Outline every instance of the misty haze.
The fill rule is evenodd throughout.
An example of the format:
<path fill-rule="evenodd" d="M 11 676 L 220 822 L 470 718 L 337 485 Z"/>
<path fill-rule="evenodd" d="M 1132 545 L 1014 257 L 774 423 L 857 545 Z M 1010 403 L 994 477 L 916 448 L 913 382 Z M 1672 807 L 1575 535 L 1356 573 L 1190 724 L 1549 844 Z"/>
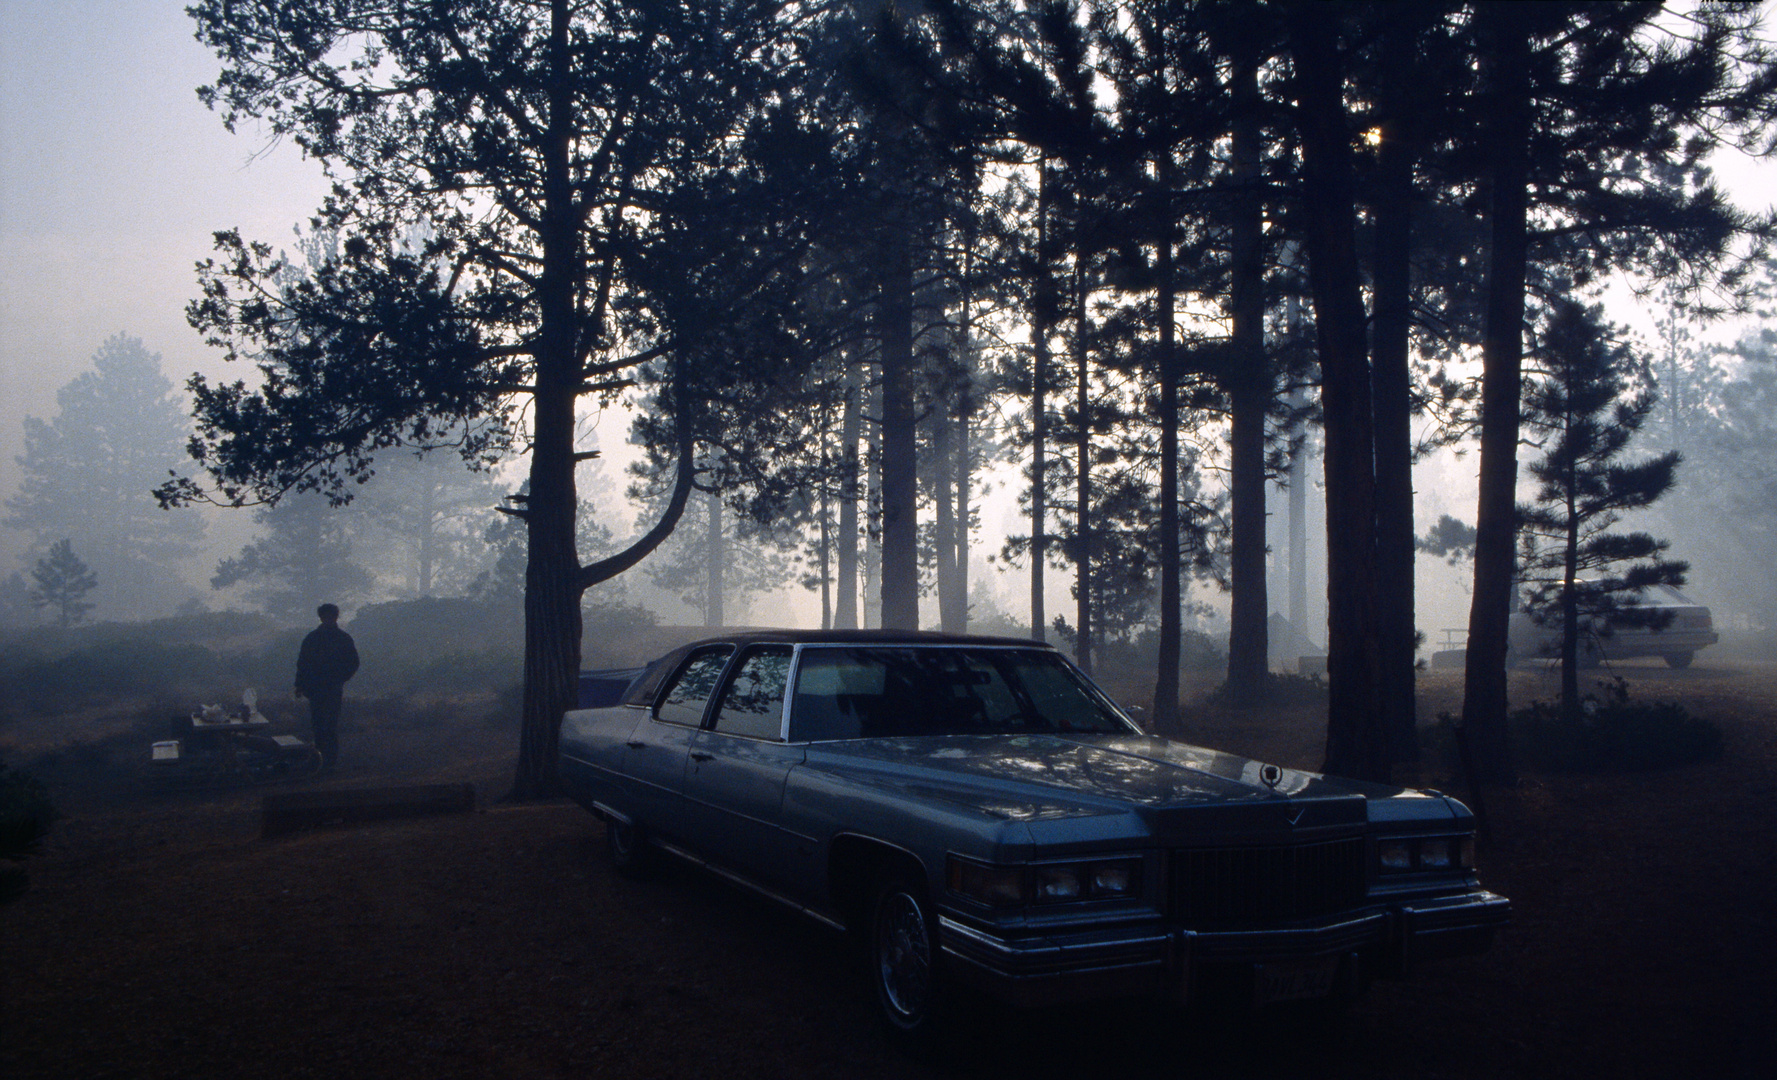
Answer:
<path fill-rule="evenodd" d="M 11 0 L 0 11 L 0 990 L 0 1076 L 897 1076 L 1764 1076 L 1771 1067 L 1777 873 L 1777 263 L 1769 156 L 1777 139 L 1777 49 L 1767 5 L 1240 3 L 1167 0 L 453 1 L 435 4 L 258 0 Z M 1477 854 L 1466 885 L 1510 899 L 1511 920 L 1490 943 L 1393 982 L 1356 943 L 1324 946 L 1329 982 L 1267 998 L 1274 965 L 1253 946 L 1230 983 L 1186 978 L 1213 932 L 1179 923 L 1186 849 L 1153 848 L 1146 884 L 1174 964 L 1167 994 L 1018 1009 L 964 989 L 965 953 L 1013 900 L 965 895 L 970 859 L 855 868 L 871 889 L 914 878 L 933 908 L 930 978 L 954 1012 L 931 1040 L 907 1038 L 865 977 L 872 933 L 700 856 L 629 874 L 623 843 L 697 848 L 565 789 L 556 768 L 564 714 L 625 699 L 645 729 L 674 677 L 649 666 L 690 643 L 768 629 L 961 635 L 1050 644 L 1147 735 L 1251 758 L 1249 803 L 1298 770 L 1459 799 L 1449 843 Z M 1024 885 L 1053 805 L 1001 806 L 948 808 L 1018 823 Z M 1413 898 L 1366 910 L 1398 954 L 1440 908 Z M 1064 942 L 1070 917 L 1023 898 L 1017 933 Z M 695 705 L 707 736 L 738 673 L 714 666 Z M 785 687 L 763 713 L 804 768 Z M 1386 855 L 1367 837 L 1368 888 L 1387 900 Z"/>

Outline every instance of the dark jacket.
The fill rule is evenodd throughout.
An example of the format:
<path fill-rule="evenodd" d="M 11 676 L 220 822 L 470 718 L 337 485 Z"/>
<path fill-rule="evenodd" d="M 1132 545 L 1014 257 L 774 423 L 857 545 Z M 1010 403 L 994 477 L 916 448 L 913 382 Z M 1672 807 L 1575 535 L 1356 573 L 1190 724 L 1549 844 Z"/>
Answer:
<path fill-rule="evenodd" d="M 359 659 L 352 637 L 336 625 L 322 624 L 303 639 L 298 658 L 295 688 L 305 695 L 337 690 L 358 671 Z"/>

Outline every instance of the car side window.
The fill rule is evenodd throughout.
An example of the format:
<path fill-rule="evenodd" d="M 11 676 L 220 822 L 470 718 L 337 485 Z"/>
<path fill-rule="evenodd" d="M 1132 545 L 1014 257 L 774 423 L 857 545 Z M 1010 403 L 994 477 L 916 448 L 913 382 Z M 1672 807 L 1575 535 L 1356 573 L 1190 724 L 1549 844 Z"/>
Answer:
<path fill-rule="evenodd" d="M 793 742 L 854 739 L 862 736 L 871 718 L 879 714 L 885 686 L 886 666 L 863 650 L 831 648 L 811 648 L 803 651 L 791 714 L 790 738 Z"/>
<path fill-rule="evenodd" d="M 722 698 L 714 726 L 717 732 L 770 740 L 781 740 L 783 708 L 792 651 L 789 646 L 771 645 L 754 648 L 744 657 Z"/>
<path fill-rule="evenodd" d="M 623 701 L 626 706 L 650 708 L 658 697 L 663 683 L 668 675 L 677 670 L 684 656 L 690 651 L 688 647 L 683 647 L 649 664 L 641 677 L 632 684 Z"/>
<path fill-rule="evenodd" d="M 673 681 L 656 712 L 656 718 L 664 722 L 693 726 L 701 724 L 709 700 L 733 650 L 733 645 L 718 645 L 694 652 Z"/>

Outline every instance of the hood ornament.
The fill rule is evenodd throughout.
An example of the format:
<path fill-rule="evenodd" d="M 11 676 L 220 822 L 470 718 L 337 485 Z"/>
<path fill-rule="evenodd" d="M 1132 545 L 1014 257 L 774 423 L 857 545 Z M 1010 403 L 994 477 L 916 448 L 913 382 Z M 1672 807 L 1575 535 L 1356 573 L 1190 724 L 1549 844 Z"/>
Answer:
<path fill-rule="evenodd" d="M 1275 790 L 1281 782 L 1282 776 L 1282 771 L 1280 767 L 1274 764 L 1263 764 L 1260 770 L 1260 780 L 1270 788 Z"/>

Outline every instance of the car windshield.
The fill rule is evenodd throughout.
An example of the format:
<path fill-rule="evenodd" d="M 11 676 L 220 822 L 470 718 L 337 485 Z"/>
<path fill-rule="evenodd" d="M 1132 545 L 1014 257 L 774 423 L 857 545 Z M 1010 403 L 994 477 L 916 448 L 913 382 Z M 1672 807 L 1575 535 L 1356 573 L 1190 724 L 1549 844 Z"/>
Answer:
<path fill-rule="evenodd" d="M 791 714 L 791 741 L 801 741 L 929 735 L 1000 733 L 1132 733 L 1136 730 L 1057 653 L 1034 649 L 965 647 L 815 647 L 803 649 Z"/>

